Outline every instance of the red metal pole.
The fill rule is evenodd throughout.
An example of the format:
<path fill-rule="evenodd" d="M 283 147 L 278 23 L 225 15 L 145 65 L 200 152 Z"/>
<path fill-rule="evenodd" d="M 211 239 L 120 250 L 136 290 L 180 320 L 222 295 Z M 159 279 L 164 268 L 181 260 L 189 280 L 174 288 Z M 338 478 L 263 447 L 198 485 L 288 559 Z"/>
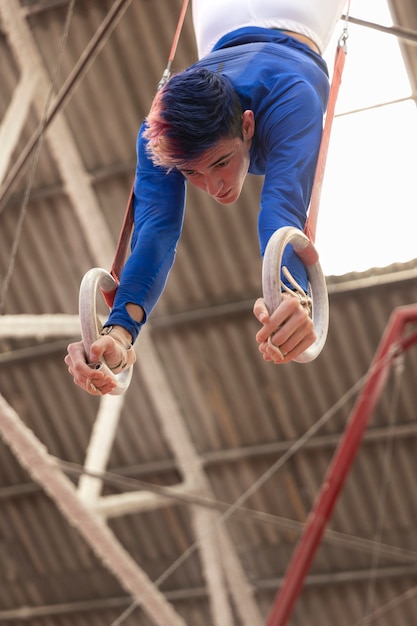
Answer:
<path fill-rule="evenodd" d="M 287 570 L 283 584 L 277 595 L 267 622 L 266 626 L 286 626 L 300 592 L 325 528 L 354 459 L 373 410 L 380 395 L 395 356 L 411 345 L 411 341 L 404 341 L 403 333 L 408 322 L 417 322 L 417 304 L 394 309 L 370 368 L 368 378 L 354 407 L 342 439 L 335 453 L 316 501 L 309 516 L 303 533 Z M 417 342 L 417 337 L 415 333 L 413 343 Z"/>

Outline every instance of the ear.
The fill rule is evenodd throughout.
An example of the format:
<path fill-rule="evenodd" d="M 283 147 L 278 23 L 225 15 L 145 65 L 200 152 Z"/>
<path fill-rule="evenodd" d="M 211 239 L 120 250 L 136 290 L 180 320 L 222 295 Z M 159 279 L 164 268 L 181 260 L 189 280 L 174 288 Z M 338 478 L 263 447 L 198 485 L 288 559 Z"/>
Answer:
<path fill-rule="evenodd" d="M 242 131 L 244 140 L 249 140 L 253 137 L 255 130 L 255 125 L 254 114 L 252 110 L 244 110 L 242 117 Z"/>

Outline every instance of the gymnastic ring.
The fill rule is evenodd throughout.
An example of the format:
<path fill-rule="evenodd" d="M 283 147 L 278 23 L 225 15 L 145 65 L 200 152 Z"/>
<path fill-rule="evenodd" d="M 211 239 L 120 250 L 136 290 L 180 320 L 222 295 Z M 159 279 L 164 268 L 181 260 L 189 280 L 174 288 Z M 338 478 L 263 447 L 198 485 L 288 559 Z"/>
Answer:
<path fill-rule="evenodd" d="M 99 290 L 110 291 L 114 289 L 116 285 L 115 281 L 109 272 L 100 268 L 91 268 L 84 276 L 81 282 L 79 293 L 79 311 L 81 330 L 81 335 L 86 353 L 89 354 L 91 345 L 100 337 L 100 333 L 102 326 L 97 314 L 97 294 Z M 94 366 L 117 379 L 117 387 L 111 391 L 109 395 L 120 395 L 126 391 L 130 383 L 132 375 L 132 366 L 118 374 L 113 373 L 103 360 Z"/>
<path fill-rule="evenodd" d="M 313 344 L 293 360 L 300 363 L 306 363 L 315 359 L 320 353 L 324 346 L 327 337 L 329 321 L 329 307 L 327 289 L 325 278 L 318 260 L 318 254 L 313 244 L 302 231 L 294 227 L 282 227 L 273 234 L 268 242 L 264 256 L 262 270 L 262 281 L 264 300 L 270 315 L 278 307 L 282 300 L 281 285 L 281 274 L 282 256 L 286 246 L 291 243 L 296 253 L 302 260 L 306 268 L 311 291 L 312 305 L 312 317 L 317 338 Z"/>

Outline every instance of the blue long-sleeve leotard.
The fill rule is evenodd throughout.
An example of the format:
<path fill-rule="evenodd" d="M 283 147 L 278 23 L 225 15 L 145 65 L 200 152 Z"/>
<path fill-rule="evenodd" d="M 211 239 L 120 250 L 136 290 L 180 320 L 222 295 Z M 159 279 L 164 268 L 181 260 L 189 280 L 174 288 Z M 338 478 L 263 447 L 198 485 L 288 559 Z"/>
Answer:
<path fill-rule="evenodd" d="M 297 40 L 274 30 L 252 27 L 239 29 L 222 38 L 211 53 L 192 67 L 201 66 L 225 75 L 230 79 L 240 98 L 244 110 L 253 110 L 255 118 L 255 130 L 250 153 L 250 173 L 264 176 L 258 223 L 260 249 L 262 256 L 272 233 L 283 225 L 304 229 L 311 194 L 329 89 L 327 67 L 322 58 Z M 135 221 L 131 253 L 124 267 L 112 310 L 107 323 L 125 327 L 135 340 L 142 325 L 131 318 L 126 311 L 126 303 L 141 305 L 145 313 L 145 322 L 161 294 L 174 261 L 177 243 L 180 237 L 183 222 L 186 193 L 186 182 L 182 174 L 175 170 L 169 172 L 153 165 L 146 151 L 142 125 L 137 142 L 137 166 L 134 187 L 134 207 Z M 307 290 L 308 284 L 305 267 L 289 246 L 285 252 L 283 260 L 297 281 Z"/>

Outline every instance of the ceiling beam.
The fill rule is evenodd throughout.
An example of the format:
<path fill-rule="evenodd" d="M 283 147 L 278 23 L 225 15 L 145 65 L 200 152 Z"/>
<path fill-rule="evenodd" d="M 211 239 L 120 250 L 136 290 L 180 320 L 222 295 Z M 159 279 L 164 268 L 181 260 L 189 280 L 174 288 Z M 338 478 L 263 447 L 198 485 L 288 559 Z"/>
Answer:
<path fill-rule="evenodd" d="M 227 626 L 225 610 L 227 603 L 228 590 L 226 585 L 218 586 L 225 574 L 230 591 L 236 602 L 243 626 L 262 626 L 263 619 L 243 567 L 237 556 L 235 548 L 224 525 L 215 520 L 217 513 L 193 508 L 191 510 L 191 518 L 207 581 L 210 589 L 210 596 L 215 624 Z M 141 356 L 137 363 L 140 374 L 150 392 L 152 402 L 157 412 L 163 435 L 174 453 L 185 482 L 201 495 L 213 497 L 212 489 L 204 471 L 202 459 L 196 451 L 178 404 L 174 395 L 171 391 L 166 374 L 160 366 L 155 347 L 151 339 L 148 327 L 139 337 L 138 346 Z"/>
<path fill-rule="evenodd" d="M 141 606 L 154 622 L 160 626 L 186 626 L 185 623 L 135 560 L 130 556 L 107 526 L 82 503 L 73 484 L 59 468 L 44 446 L 23 422 L 11 406 L 0 395 L 0 434 L 4 442 L 12 451 L 26 470 L 43 488 L 67 520 L 81 535 L 104 565 L 113 573 L 125 590 L 135 598 L 141 598 Z"/>
<path fill-rule="evenodd" d="M 97 199 L 73 138 L 62 114 L 57 116 L 45 136 L 58 168 L 66 190 L 85 236 L 94 263 L 101 267 L 111 267 L 114 249 L 113 240 L 100 210 Z M 147 363 L 142 374 L 159 414 L 163 432 L 169 431 L 168 442 L 173 449 L 186 480 L 192 477 L 198 487 L 208 484 L 183 420 L 146 328 L 140 335 L 141 363 Z M 0 15 L 6 30 L 8 40 L 22 72 L 28 71 L 37 72 L 40 78 L 40 88 L 34 99 L 39 118 L 43 120 L 45 113 L 45 97 L 51 90 L 50 80 L 29 27 L 21 11 L 20 3 L 15 0 L 3 0 L 0 4 Z M 229 540 L 229 558 L 220 562 L 217 546 L 217 537 L 213 533 L 201 546 L 200 554 L 204 563 L 204 571 L 208 583 L 213 614 L 219 626 L 227 626 L 225 611 L 229 611 L 227 586 L 218 584 L 228 566 L 237 562 Z M 247 610 L 242 623 L 252 626 L 261 625 L 260 616 L 248 585 L 243 567 L 240 566 L 238 582 L 247 592 L 245 602 Z M 212 511 L 191 511 L 192 521 L 199 545 L 213 515 Z M 175 410 L 177 429 L 172 428 L 173 416 L 166 411 L 167 407 Z M 156 586 L 154 592 L 148 591 L 148 595 L 159 597 Z M 164 623 L 174 624 L 168 618 Z M 101 519 L 93 514 L 92 519 Z"/>
<path fill-rule="evenodd" d="M 53 124 L 45 135 L 46 140 L 55 160 L 67 194 L 70 199 L 84 234 L 95 264 L 105 267 L 111 266 L 114 249 L 114 242 L 109 228 L 104 221 L 99 203 L 71 132 L 62 114 L 56 117 Z M 20 3 L 15 0 L 3 0 L 0 4 L 0 15 L 6 30 L 7 38 L 22 74 L 29 73 L 37 75 L 39 78 L 34 98 L 34 104 L 40 120 L 44 119 L 46 102 L 52 87 L 51 80 L 29 27 L 21 12 Z"/>
<path fill-rule="evenodd" d="M 3 181 L 13 153 L 28 115 L 38 80 L 37 73 L 33 73 L 29 71 L 24 71 L 14 91 L 12 99 L 2 121 L 0 128 L 0 144 L 1 148 L 0 155 L 0 185 Z"/>
<path fill-rule="evenodd" d="M 15 339 L 32 338 L 40 339 L 51 338 L 62 338 L 80 335 L 80 321 L 78 315 L 60 314 L 53 314 L 31 315 L 22 314 L 20 315 L 4 315 L 0 316 L 0 338 L 11 338 Z"/>
<path fill-rule="evenodd" d="M 80 613 L 107 611 L 111 609 L 117 609 L 121 611 L 129 607 L 132 599 L 123 595 L 118 597 L 103 598 L 59 604 L 45 605 L 33 607 L 26 606 L 19 608 L 0 611 L 0 622 L 6 622 L 38 619 L 48 617 L 74 615 Z M 317 587 L 350 583 L 355 584 L 366 582 L 370 580 L 374 581 L 393 580 L 401 578 L 415 577 L 417 573 L 417 566 L 393 566 L 374 569 L 333 571 L 322 574 L 310 574 L 306 581 L 306 587 Z M 207 598 L 208 593 L 206 587 L 183 587 L 179 589 L 173 589 L 165 591 L 165 597 L 172 603 L 179 602 L 184 603 Z M 273 577 L 253 580 L 252 583 L 258 592 L 276 590 L 282 583 L 282 579 Z"/>

